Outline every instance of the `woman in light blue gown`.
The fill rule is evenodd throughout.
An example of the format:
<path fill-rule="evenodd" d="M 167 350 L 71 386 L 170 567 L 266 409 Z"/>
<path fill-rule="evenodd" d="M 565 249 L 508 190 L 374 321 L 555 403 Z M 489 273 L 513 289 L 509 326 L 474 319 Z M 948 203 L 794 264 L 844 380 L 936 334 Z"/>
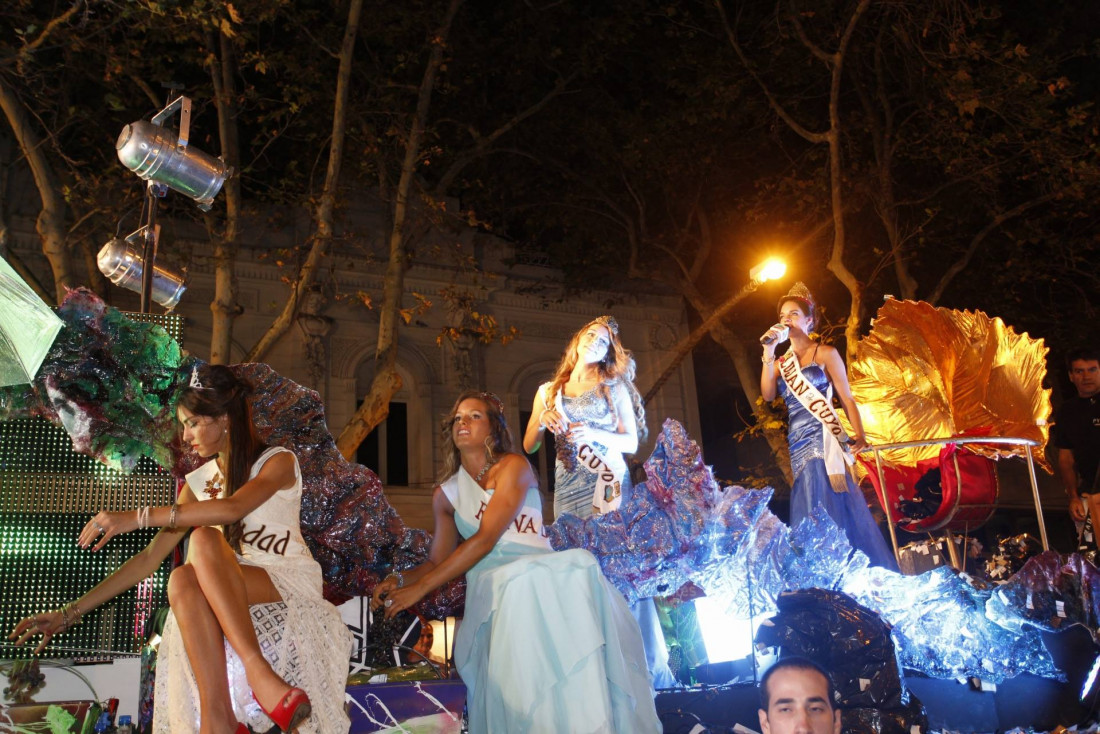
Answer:
<path fill-rule="evenodd" d="M 545 536 L 537 482 L 526 459 L 514 452 L 499 399 L 490 394 L 470 391 L 462 394 L 443 426 L 444 479 L 433 495 L 435 529 L 429 560 L 414 569 L 387 577 L 375 589 L 371 603 L 390 617 L 420 601 L 428 592 L 465 573 L 467 584 L 465 614 L 455 638 L 454 658 L 468 691 L 469 730 L 475 734 L 521 732 L 659 732 L 661 728 L 652 699 L 640 634 L 623 597 L 604 577 L 594 556 L 580 549 L 553 553 Z"/>
<path fill-rule="evenodd" d="M 538 389 L 524 436 L 524 450 L 530 454 L 539 450 L 546 429 L 556 435 L 554 520 L 566 513 L 585 518 L 613 511 L 629 498 L 632 487 L 625 456 L 634 453 L 647 434 L 645 411 L 641 396 L 633 383 L 637 365 L 630 351 L 623 346 L 615 318 L 602 315 L 582 327 L 569 341 L 553 378 Z M 653 598 L 642 598 L 630 606 L 641 630 L 651 682 L 655 689 L 679 686 L 668 665 L 669 655 Z"/>
<path fill-rule="evenodd" d="M 789 412 L 788 436 L 793 482 L 791 496 L 790 525 L 793 529 L 819 505 L 846 534 L 851 545 L 868 556 L 872 564 L 896 570 L 896 562 L 842 456 L 845 451 L 854 454 L 867 445 L 857 404 L 851 394 L 842 357 L 834 347 L 812 340 L 809 336 L 815 326 L 816 308 L 811 293 L 799 282 L 779 303 L 779 323 L 765 334 L 761 388 L 764 400 L 773 400 L 777 393 L 783 396 Z M 853 436 L 840 435 L 840 441 L 829 430 L 830 412 L 821 410 L 812 412 L 809 406 L 821 405 L 811 396 L 813 391 L 830 403 L 835 392 L 853 430 Z M 779 327 L 789 330 L 790 349 L 777 360 L 774 351 L 782 341 Z M 788 369 L 782 373 L 789 376 L 796 386 L 793 391 L 780 373 L 785 365 Z"/>

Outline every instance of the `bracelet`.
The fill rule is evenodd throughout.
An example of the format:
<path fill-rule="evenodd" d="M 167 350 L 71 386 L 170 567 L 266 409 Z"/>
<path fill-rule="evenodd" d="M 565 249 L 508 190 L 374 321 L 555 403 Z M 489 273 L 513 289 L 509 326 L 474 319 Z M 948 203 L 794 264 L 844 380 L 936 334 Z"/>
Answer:
<path fill-rule="evenodd" d="M 137 525 L 139 529 L 146 529 L 148 526 L 148 519 L 151 508 L 150 506 L 146 506 L 136 511 L 137 513 Z"/>
<path fill-rule="evenodd" d="M 176 530 L 176 523 L 178 507 L 178 502 L 174 502 L 170 509 L 168 524 L 164 527 L 169 530 Z"/>
<path fill-rule="evenodd" d="M 769 358 L 762 355 L 761 359 L 763 364 L 769 365 L 775 362 L 776 358 L 773 356 Z"/>
<path fill-rule="evenodd" d="M 403 574 L 399 571 L 392 571 L 387 578 L 392 577 L 396 579 L 397 583 L 397 588 L 404 588 L 404 579 Z"/>
<path fill-rule="evenodd" d="M 66 630 L 81 621 L 83 614 L 76 602 L 71 602 L 61 606 L 60 612 L 63 618 L 63 625 L 62 630 Z M 74 615 L 71 618 L 70 614 Z"/>

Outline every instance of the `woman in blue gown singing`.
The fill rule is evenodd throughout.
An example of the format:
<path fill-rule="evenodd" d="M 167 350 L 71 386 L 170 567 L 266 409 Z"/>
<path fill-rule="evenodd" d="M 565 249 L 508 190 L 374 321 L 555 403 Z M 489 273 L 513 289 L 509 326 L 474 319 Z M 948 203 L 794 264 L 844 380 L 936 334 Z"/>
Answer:
<path fill-rule="evenodd" d="M 866 554 L 874 565 L 896 569 L 896 562 L 870 513 L 862 493 L 852 477 L 849 457 L 868 446 L 858 408 L 851 393 L 842 356 L 834 347 L 810 339 L 816 320 L 816 306 L 810 293 L 802 283 L 797 283 L 778 304 L 779 322 L 763 336 L 761 388 L 763 398 L 769 401 L 782 394 L 789 413 L 788 441 L 794 481 L 791 494 L 790 524 L 793 529 L 819 505 L 846 534 L 852 546 Z M 854 434 L 848 437 L 831 405 L 834 393 L 844 410 Z M 790 347 L 782 357 L 775 358 L 776 347 L 784 340 L 783 330 L 789 331 Z"/>
<path fill-rule="evenodd" d="M 470 732 L 654 732 L 661 731 L 649 687 L 640 634 L 623 597 L 604 577 L 595 558 L 585 550 L 552 551 L 544 531 L 537 481 L 527 461 L 514 451 L 499 399 L 488 393 L 469 391 L 462 394 L 443 425 L 444 479 L 432 494 L 435 527 L 429 560 L 414 569 L 390 575 L 375 588 L 371 604 L 389 617 L 413 605 L 438 586 L 465 574 L 467 583 L 465 614 L 455 638 L 454 659 L 467 691 Z"/>

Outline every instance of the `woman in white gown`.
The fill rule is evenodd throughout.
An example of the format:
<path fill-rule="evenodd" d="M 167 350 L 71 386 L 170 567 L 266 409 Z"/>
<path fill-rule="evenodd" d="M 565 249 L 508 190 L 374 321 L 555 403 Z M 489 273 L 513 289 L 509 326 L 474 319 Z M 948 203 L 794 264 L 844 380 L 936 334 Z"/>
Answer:
<path fill-rule="evenodd" d="M 373 604 L 390 616 L 417 603 L 430 591 L 465 573 L 467 582 L 465 615 L 455 639 L 454 658 L 467 690 L 470 732 L 603 732 L 640 733 L 661 731 L 648 681 L 639 631 L 621 594 L 605 579 L 593 555 L 581 549 L 553 553 L 545 536 L 537 482 L 527 461 L 513 450 L 499 399 L 489 393 L 464 392 L 443 425 L 445 477 L 433 495 L 435 529 L 429 560 L 414 569 L 387 577 L 374 589 Z"/>
<path fill-rule="evenodd" d="M 208 365 L 193 370 L 189 386 L 181 392 L 177 408 L 183 441 L 211 460 L 188 476 L 176 504 L 121 512 L 99 512 L 83 528 L 77 544 L 98 551 L 115 535 L 147 527 L 162 528 L 147 547 L 90 591 L 60 610 L 37 614 L 22 620 L 10 636 L 21 643 L 41 632 L 39 649 L 90 611 L 149 576 L 192 529 L 186 563 L 173 571 L 167 588 L 173 613 L 165 627 L 158 664 L 154 726 L 156 732 L 248 733 L 244 720 L 267 728 L 272 720 L 283 731 L 347 732 L 350 723 L 342 708 L 351 638 L 336 609 L 321 597 L 321 572 L 301 538 L 298 516 L 302 482 L 295 455 L 285 449 L 264 446 L 256 436 L 247 401 L 249 387 L 224 366 Z M 261 643 L 254 628 L 250 605 L 283 603 L 282 624 Z M 265 651 L 277 660 L 278 671 L 265 656 Z"/>

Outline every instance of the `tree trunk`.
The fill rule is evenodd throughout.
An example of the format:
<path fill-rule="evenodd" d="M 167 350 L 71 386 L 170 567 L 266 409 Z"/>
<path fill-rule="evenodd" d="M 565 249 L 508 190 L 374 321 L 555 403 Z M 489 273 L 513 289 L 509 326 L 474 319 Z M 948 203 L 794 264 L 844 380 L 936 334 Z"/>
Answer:
<path fill-rule="evenodd" d="M 13 90 L 0 78 L 0 105 L 6 116 L 22 151 L 32 171 L 41 200 L 42 208 L 36 220 L 36 230 L 42 243 L 43 252 L 50 263 L 54 279 L 56 302 L 60 303 L 68 290 L 76 285 L 73 275 L 65 225 L 67 207 L 56 175 L 46 156 L 44 144 L 34 130 L 27 111 Z"/>
<path fill-rule="evenodd" d="M 829 131 L 827 135 L 829 154 L 829 171 L 831 195 L 831 205 L 834 222 L 834 241 L 827 267 L 844 285 L 850 294 L 851 302 L 845 330 L 847 361 L 853 360 L 860 335 L 860 324 L 864 286 L 848 268 L 844 260 L 846 243 L 844 221 L 843 180 L 841 141 L 842 122 L 839 110 L 841 83 L 846 52 L 857 23 L 870 4 L 870 0 L 861 0 L 850 18 L 837 50 L 831 57 L 831 77 L 829 103 Z"/>
<path fill-rule="evenodd" d="M 210 364 L 228 364 L 231 360 L 233 321 L 241 310 L 237 300 L 237 283 L 235 275 L 235 263 L 239 246 L 240 222 L 242 198 L 239 174 L 240 162 L 235 81 L 236 66 L 232 40 L 220 31 L 215 37 L 212 32 L 209 44 L 212 59 L 210 72 L 215 92 L 222 157 L 233 173 L 223 186 L 226 208 L 224 230 L 219 233 L 209 223 L 207 228 L 214 246 L 215 294 L 210 306 L 212 313 L 212 332 L 210 346 Z"/>
<path fill-rule="evenodd" d="M 303 297 L 312 286 L 331 239 L 333 230 L 333 215 L 346 135 L 346 121 L 353 54 L 362 8 L 362 0 L 351 0 L 348 12 L 348 19 L 340 55 L 330 148 L 324 188 L 315 212 L 315 230 L 311 239 L 310 249 L 284 308 L 269 328 L 247 355 L 247 361 L 259 361 L 289 329 L 294 320 Z"/>
<path fill-rule="evenodd" d="M 346 458 L 350 458 L 364 438 L 388 415 L 388 404 L 394 393 L 400 388 L 401 380 L 396 371 L 396 363 L 401 306 L 404 293 L 404 278 L 407 267 L 406 228 L 409 198 L 428 118 L 435 81 L 453 21 L 463 0 L 451 0 L 443 23 L 430 40 L 433 47 L 419 90 L 416 111 L 407 137 L 404 157 L 394 200 L 391 232 L 389 238 L 389 257 L 384 281 L 383 300 L 380 310 L 374 376 L 369 393 L 337 438 L 337 447 Z"/>

